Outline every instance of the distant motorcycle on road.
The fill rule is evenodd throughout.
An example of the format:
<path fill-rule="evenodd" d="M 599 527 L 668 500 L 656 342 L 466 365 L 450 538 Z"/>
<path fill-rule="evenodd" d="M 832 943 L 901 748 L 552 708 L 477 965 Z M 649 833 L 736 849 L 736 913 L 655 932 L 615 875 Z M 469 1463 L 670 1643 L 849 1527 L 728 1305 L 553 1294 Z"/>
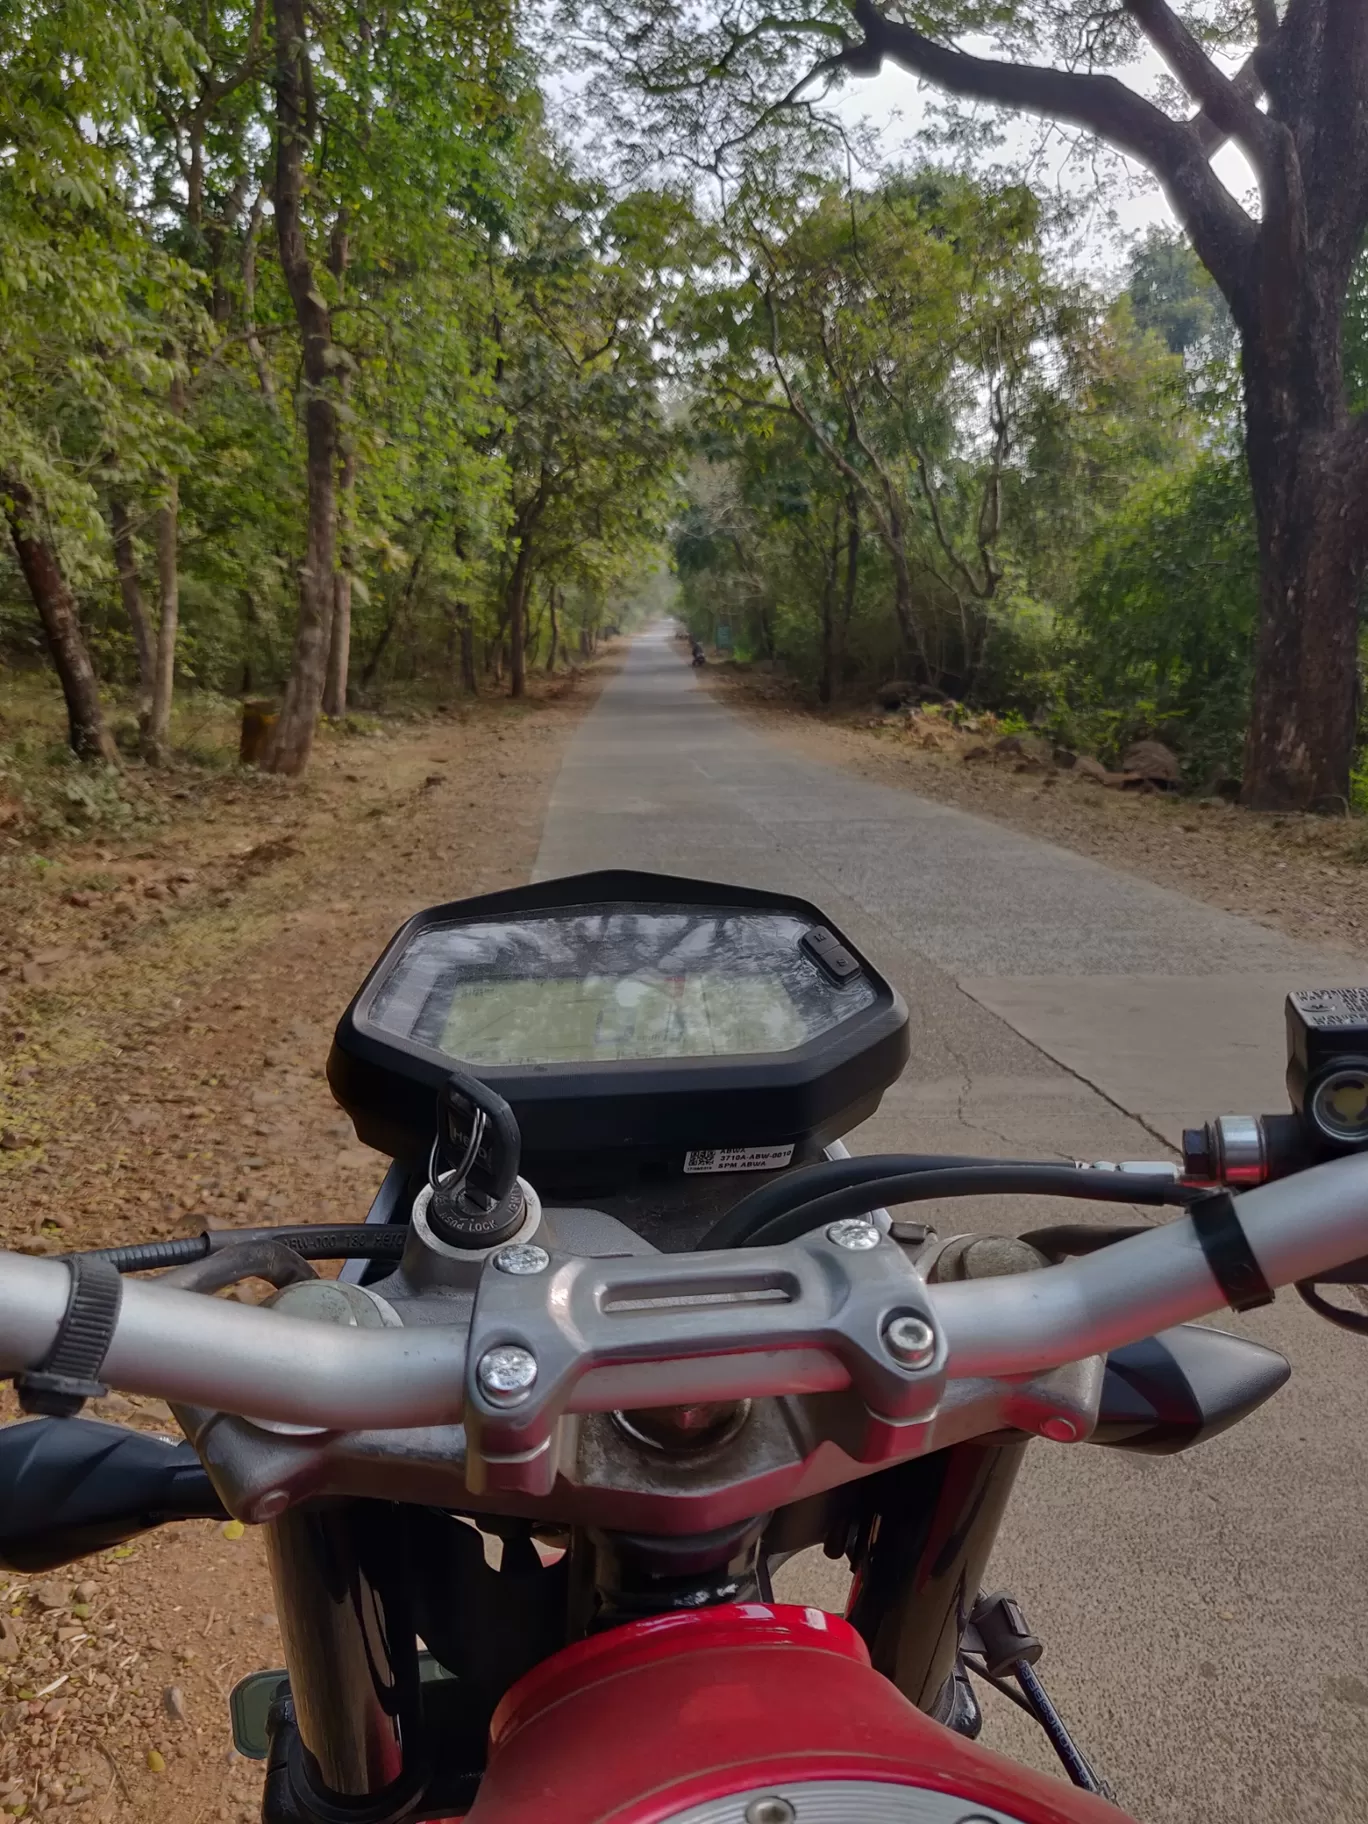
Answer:
<path fill-rule="evenodd" d="M 704 667 L 707 662 L 705 653 L 701 644 L 695 640 L 692 649 L 692 666 L 696 669 Z"/>

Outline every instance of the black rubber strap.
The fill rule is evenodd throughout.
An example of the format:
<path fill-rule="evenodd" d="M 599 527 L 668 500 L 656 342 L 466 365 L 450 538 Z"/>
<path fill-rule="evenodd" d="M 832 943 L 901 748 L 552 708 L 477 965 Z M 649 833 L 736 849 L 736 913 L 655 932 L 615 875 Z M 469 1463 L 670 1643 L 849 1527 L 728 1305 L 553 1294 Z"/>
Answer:
<path fill-rule="evenodd" d="M 14 1378 L 20 1405 L 26 1413 L 57 1417 L 75 1416 L 87 1399 L 102 1397 L 108 1390 L 98 1377 L 115 1330 L 121 1302 L 122 1282 L 118 1273 L 108 1262 L 76 1255 L 67 1261 L 71 1277 L 68 1303 L 53 1346 L 39 1365 Z"/>
<path fill-rule="evenodd" d="M 1234 1199 L 1227 1192 L 1221 1191 L 1200 1198 L 1189 1205 L 1188 1211 L 1208 1265 L 1230 1307 L 1238 1312 L 1273 1303 L 1274 1295 L 1250 1246 L 1237 1212 Z"/>

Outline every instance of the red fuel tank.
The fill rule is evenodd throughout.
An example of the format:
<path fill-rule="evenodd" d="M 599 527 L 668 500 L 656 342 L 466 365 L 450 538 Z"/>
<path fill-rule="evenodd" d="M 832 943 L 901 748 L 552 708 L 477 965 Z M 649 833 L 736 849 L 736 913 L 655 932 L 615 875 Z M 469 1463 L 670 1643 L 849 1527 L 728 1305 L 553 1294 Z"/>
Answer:
<path fill-rule="evenodd" d="M 863 1640 L 845 1621 L 815 1608 L 755 1603 L 650 1618 L 576 1643 L 542 1664 L 510 1690 L 493 1718 L 489 1766 L 467 1824 L 864 1824 L 1125 1824 L 1114 1807 L 967 1741 L 927 1718 L 870 1666 Z"/>

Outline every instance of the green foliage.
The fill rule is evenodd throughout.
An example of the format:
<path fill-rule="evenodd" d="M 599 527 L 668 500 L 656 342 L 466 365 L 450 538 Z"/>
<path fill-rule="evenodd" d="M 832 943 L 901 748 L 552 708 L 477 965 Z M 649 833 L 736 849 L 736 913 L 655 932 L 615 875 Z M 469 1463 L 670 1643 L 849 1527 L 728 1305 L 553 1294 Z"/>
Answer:
<path fill-rule="evenodd" d="M 1368 242 L 1356 263 L 1347 301 L 1345 336 L 1345 369 L 1347 394 L 1352 408 L 1361 411 L 1368 408 Z"/>
<path fill-rule="evenodd" d="M 446 0 L 374 10 L 355 0 L 323 0 L 308 8 L 303 231 L 316 291 L 331 319 L 330 371 L 340 428 L 337 559 L 351 579 L 353 688 L 368 700 L 396 686 L 445 696 L 508 673 L 507 579 L 522 555 L 529 659 L 565 663 L 587 655 L 658 553 L 675 448 L 661 403 L 663 312 L 687 257 L 690 210 L 667 191 L 613 196 L 579 176 L 553 141 L 505 0 Z M 73 589 L 98 675 L 117 688 L 136 683 L 138 658 L 112 536 L 120 513 L 131 536 L 132 594 L 155 631 L 165 556 L 159 514 L 176 487 L 174 566 L 181 603 L 177 679 L 215 705 L 227 694 L 276 695 L 291 663 L 307 518 L 302 340 L 272 217 L 276 0 L 223 8 L 189 0 L 114 0 L 106 7 L 41 1 L 0 15 L 0 469 L 36 497 L 41 530 Z M 0 555 L 0 658 L 29 665 L 43 650 L 32 600 L 6 544 Z M 216 756 L 176 723 L 187 760 Z M 519 512 L 540 491 L 535 534 Z"/>
<path fill-rule="evenodd" d="M 1178 232 L 1155 225 L 1150 227 L 1131 255 L 1128 291 L 1137 328 L 1157 334 L 1172 354 L 1182 356 L 1214 340 L 1229 348 L 1234 345 L 1235 331 L 1226 304 L 1185 237 Z"/>
<path fill-rule="evenodd" d="M 1194 785 L 1214 771 L 1237 773 L 1248 704 L 1258 592 L 1257 551 L 1248 481 L 1242 462 L 1208 455 L 1185 468 L 1141 484 L 1095 535 L 1068 611 L 1065 667 L 1070 695 L 1069 732 L 1113 755 L 1137 736 L 1156 735 L 1177 745 Z"/>

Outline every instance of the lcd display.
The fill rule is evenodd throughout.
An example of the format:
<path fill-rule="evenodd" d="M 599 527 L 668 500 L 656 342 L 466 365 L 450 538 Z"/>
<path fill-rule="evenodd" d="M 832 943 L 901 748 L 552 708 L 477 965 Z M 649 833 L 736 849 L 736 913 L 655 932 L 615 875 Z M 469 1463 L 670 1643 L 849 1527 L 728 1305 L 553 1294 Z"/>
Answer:
<path fill-rule="evenodd" d="M 756 1055 L 792 1051 L 874 1003 L 875 991 L 863 974 L 838 987 L 800 946 L 809 924 L 789 914 L 681 907 L 580 907 L 516 920 L 434 926 L 417 933 L 386 975 L 370 1015 L 374 1027 L 479 1067 Z"/>

